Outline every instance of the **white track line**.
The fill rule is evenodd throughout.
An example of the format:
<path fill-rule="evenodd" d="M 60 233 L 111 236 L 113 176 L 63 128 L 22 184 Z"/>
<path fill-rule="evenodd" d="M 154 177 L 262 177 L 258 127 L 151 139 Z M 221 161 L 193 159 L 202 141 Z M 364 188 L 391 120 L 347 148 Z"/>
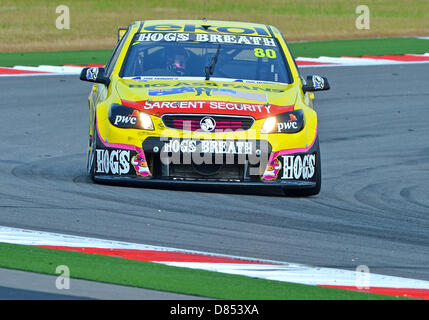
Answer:
<path fill-rule="evenodd" d="M 364 274 L 360 272 L 330 268 L 319 268 L 306 265 L 293 264 L 281 265 L 268 265 L 231 264 L 213 263 L 181 262 L 161 262 L 161 263 L 172 266 L 192 268 L 246 276 L 257 278 L 310 285 L 319 285 L 369 287 L 398 288 L 429 289 L 429 281 L 417 280 L 399 277 L 388 276 L 370 273 Z"/>

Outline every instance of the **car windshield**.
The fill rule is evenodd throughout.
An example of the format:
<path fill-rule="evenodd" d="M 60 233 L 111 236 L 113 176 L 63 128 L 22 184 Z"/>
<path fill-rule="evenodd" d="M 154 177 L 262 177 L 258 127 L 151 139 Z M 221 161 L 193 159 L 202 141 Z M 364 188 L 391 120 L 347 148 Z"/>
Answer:
<path fill-rule="evenodd" d="M 186 33 L 143 33 L 135 35 L 120 75 L 125 78 L 132 77 L 195 77 L 215 80 L 226 79 L 236 81 L 243 80 L 282 83 L 290 83 L 288 68 L 282 53 L 274 38 L 237 35 L 230 35 Z"/>

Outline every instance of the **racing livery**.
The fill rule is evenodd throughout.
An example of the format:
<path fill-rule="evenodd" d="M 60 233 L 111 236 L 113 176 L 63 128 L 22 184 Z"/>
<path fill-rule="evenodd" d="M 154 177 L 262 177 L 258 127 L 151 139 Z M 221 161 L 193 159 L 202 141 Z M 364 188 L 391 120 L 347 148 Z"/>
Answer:
<path fill-rule="evenodd" d="M 281 188 L 288 194 L 314 195 L 319 193 L 321 185 L 321 167 L 317 115 L 313 108 L 313 91 L 328 90 L 330 85 L 325 77 L 312 75 L 302 78 L 281 32 L 272 26 L 237 22 L 184 20 L 137 21 L 120 33 L 118 43 L 109 61 L 103 68 L 91 67 L 82 69 L 80 79 L 94 83 L 89 98 L 90 119 L 88 165 L 88 174 L 95 182 L 127 182 L 151 185 L 178 184 L 230 185 Z"/>

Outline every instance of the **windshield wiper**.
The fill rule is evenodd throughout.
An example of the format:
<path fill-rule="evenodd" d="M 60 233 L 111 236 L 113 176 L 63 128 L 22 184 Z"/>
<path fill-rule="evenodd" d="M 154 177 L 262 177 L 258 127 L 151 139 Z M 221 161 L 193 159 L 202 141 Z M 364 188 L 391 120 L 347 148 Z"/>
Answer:
<path fill-rule="evenodd" d="M 205 80 L 209 80 L 211 75 L 214 73 L 214 69 L 217 62 L 220 51 L 221 46 L 219 43 L 215 56 L 211 58 L 209 63 L 205 68 Z"/>

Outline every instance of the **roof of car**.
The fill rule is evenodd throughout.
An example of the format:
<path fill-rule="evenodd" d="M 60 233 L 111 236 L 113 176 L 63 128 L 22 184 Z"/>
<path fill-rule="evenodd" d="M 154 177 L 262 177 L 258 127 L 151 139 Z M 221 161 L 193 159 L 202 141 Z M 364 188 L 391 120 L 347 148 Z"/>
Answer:
<path fill-rule="evenodd" d="M 264 36 L 271 37 L 272 35 L 271 27 L 263 24 L 245 22 L 210 20 L 202 19 L 200 20 L 154 20 L 142 21 L 143 25 L 140 32 L 201 32 L 225 34 L 246 35 Z"/>

